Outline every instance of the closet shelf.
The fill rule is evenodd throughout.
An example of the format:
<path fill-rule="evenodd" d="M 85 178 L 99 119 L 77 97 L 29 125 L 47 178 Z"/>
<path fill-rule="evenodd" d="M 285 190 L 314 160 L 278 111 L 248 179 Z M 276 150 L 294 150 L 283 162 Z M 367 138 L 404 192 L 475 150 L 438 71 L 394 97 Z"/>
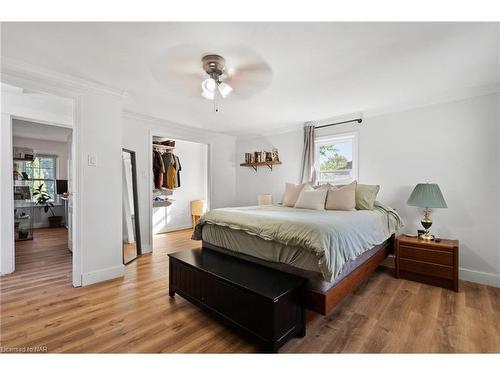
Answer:
<path fill-rule="evenodd" d="M 257 171 L 257 168 L 261 166 L 266 166 L 270 168 L 272 170 L 273 165 L 277 165 L 282 164 L 281 161 L 268 161 L 264 162 L 248 163 L 241 163 L 240 166 L 245 167 L 250 167 Z"/>
<path fill-rule="evenodd" d="M 158 196 L 168 196 L 173 194 L 173 190 L 172 189 L 168 189 L 165 188 L 161 189 L 153 189 L 153 198 L 154 198 Z"/>
<path fill-rule="evenodd" d="M 176 149 L 175 148 L 174 146 L 170 146 L 155 144 L 153 144 L 153 149 L 170 150 Z"/>
<path fill-rule="evenodd" d="M 167 207 L 173 204 L 173 200 L 168 199 L 170 200 L 160 201 L 154 201 L 153 199 L 153 207 Z"/>

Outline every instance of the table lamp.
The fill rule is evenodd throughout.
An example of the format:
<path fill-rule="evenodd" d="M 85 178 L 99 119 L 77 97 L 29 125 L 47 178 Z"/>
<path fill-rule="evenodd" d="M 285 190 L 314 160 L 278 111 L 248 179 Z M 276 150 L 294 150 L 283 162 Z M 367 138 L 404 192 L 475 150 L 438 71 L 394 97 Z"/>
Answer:
<path fill-rule="evenodd" d="M 429 233 L 429 229 L 432 225 L 429 208 L 447 208 L 447 205 L 439 187 L 437 184 L 427 183 L 418 183 L 408 199 L 407 204 L 413 206 L 424 208 L 424 216 L 421 223 L 425 230 L 425 233 L 420 236 L 421 239 L 428 240 L 433 240 L 434 236 Z"/>

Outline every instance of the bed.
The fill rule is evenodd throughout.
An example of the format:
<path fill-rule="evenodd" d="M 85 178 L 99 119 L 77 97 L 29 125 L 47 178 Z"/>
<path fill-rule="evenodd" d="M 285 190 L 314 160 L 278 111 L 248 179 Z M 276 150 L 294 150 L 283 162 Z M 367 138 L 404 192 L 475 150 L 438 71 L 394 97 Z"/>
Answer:
<path fill-rule="evenodd" d="M 340 300 L 367 278 L 387 255 L 393 251 L 393 235 L 402 224 L 398 214 L 389 207 L 377 202 L 373 210 L 345 211 L 299 209 L 280 205 L 264 206 L 236 207 L 211 210 L 203 216 L 196 226 L 193 235 L 193 239 L 202 241 L 204 247 L 269 267 L 302 276 L 308 280 L 306 296 L 306 307 L 322 314 L 328 314 Z"/>

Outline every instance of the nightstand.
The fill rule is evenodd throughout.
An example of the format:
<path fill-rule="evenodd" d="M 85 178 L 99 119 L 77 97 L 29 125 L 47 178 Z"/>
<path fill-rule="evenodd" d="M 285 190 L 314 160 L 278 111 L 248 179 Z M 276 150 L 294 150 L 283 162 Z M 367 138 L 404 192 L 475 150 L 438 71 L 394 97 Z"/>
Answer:
<path fill-rule="evenodd" d="M 396 238 L 395 251 L 395 274 L 396 278 L 403 278 L 448 288 L 458 292 L 458 284 L 459 244 L 458 240 L 449 240 L 443 239 L 439 242 L 425 240 L 401 235 Z"/>

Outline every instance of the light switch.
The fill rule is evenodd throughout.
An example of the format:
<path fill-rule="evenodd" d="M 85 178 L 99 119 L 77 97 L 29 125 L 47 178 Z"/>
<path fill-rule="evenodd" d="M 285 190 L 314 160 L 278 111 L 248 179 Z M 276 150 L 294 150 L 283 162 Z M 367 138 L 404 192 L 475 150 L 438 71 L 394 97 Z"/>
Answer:
<path fill-rule="evenodd" d="M 96 164 L 96 156 L 92 154 L 89 154 L 88 157 L 88 166 L 94 166 L 95 168 Z"/>

